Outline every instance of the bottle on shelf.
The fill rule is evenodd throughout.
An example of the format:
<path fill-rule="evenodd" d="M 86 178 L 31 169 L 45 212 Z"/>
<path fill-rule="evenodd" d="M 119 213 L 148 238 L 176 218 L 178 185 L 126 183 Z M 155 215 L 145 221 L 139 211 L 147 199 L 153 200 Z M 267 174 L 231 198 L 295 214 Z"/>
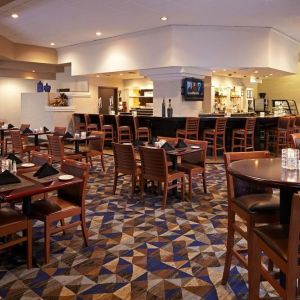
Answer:
<path fill-rule="evenodd" d="M 167 111 L 167 115 L 170 119 L 173 115 L 173 109 L 171 103 L 171 99 L 169 99 L 169 105 Z"/>
<path fill-rule="evenodd" d="M 166 109 L 165 102 L 165 98 L 163 98 L 162 105 L 162 117 L 165 117 L 166 115 Z"/>

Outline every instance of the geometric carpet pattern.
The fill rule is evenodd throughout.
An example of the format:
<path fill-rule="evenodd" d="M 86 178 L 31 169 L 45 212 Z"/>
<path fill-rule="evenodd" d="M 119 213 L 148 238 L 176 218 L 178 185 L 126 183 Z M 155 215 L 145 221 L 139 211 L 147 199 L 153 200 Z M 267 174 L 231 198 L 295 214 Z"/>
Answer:
<path fill-rule="evenodd" d="M 191 201 L 186 199 L 183 202 L 170 194 L 165 211 L 161 209 L 161 196 L 152 193 L 145 197 L 145 203 L 141 203 L 139 193 L 131 200 L 129 178 L 125 177 L 119 179 L 116 195 L 112 195 L 113 173 L 113 157 L 105 155 L 106 172 L 102 171 L 98 161 L 90 172 L 86 205 L 87 225 L 89 232 L 89 247 L 84 246 L 80 227 L 67 230 L 65 235 L 60 233 L 51 237 L 51 259 L 49 264 L 43 265 L 43 224 L 35 221 L 33 232 L 33 246 L 34 256 L 40 266 L 27 270 L 25 263 L 20 261 L 13 250 L 0 254 L 0 298 L 8 299 L 146 299 L 247 299 L 247 271 L 233 259 L 229 282 L 225 287 L 220 282 L 222 275 L 226 249 L 227 217 L 226 182 L 223 164 L 207 164 L 208 194 L 204 194 L 201 179 L 195 178 L 193 185 L 193 196 Z M 262 284 L 261 296 L 276 297 L 269 285 Z M 236 243 L 243 245 L 243 240 L 236 239 Z"/>

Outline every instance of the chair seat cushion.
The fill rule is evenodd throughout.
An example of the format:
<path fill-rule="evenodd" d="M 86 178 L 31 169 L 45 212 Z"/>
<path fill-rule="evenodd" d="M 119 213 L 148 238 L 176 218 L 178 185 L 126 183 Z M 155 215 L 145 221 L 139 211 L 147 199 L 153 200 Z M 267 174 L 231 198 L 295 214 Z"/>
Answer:
<path fill-rule="evenodd" d="M 33 218 L 37 216 L 43 215 L 46 216 L 55 213 L 68 210 L 76 209 L 80 210 L 80 207 L 59 197 L 55 196 L 54 196 L 47 199 L 43 199 L 36 201 L 32 204 L 32 214 Z"/>
<path fill-rule="evenodd" d="M 264 226 L 261 226 L 254 229 L 255 234 L 261 238 L 266 244 L 282 258 L 287 261 L 288 242 L 289 230 L 289 226 L 287 225 L 268 225 Z"/>
<path fill-rule="evenodd" d="M 3 226 L 10 224 L 16 223 L 21 221 L 25 221 L 26 219 L 26 217 L 17 211 L 13 209 L 9 208 L 1 208 L 0 211 L 0 227 Z"/>
<path fill-rule="evenodd" d="M 239 197 L 233 198 L 233 202 L 237 205 L 246 210 L 253 213 L 257 212 L 274 211 L 279 210 L 280 201 L 278 196 L 275 195 L 270 193 L 264 193 L 260 194 L 254 194 L 244 195 Z"/>

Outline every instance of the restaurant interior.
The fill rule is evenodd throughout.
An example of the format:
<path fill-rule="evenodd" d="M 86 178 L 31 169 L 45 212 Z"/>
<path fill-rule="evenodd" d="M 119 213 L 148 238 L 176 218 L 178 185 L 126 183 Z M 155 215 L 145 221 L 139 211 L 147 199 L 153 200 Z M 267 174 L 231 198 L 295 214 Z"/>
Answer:
<path fill-rule="evenodd" d="M 0 299 L 235 299 L 297 299 L 300 295 L 300 221 L 300 111 L 300 2 L 293 0 L 212 1 L 208 0 L 0 0 Z"/>

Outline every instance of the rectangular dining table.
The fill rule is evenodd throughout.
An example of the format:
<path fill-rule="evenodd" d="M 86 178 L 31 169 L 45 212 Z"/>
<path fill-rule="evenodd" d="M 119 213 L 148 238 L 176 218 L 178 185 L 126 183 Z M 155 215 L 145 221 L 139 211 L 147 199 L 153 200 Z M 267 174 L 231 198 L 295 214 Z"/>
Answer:
<path fill-rule="evenodd" d="M 102 138 L 99 136 L 89 135 L 91 136 L 81 137 L 77 137 L 79 138 L 74 137 L 70 138 L 63 138 L 63 140 L 74 143 L 74 149 L 76 154 L 80 154 L 80 143 L 86 142 L 90 140 Z"/>

